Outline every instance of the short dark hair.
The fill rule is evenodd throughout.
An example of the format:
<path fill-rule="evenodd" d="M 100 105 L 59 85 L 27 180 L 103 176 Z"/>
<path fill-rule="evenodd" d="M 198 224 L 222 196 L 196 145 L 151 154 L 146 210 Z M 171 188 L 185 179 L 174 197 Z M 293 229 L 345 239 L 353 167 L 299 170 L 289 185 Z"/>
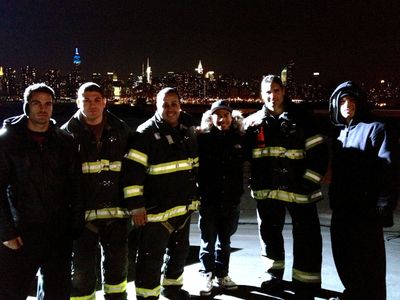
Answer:
<path fill-rule="evenodd" d="M 104 99 L 104 92 L 102 88 L 97 83 L 91 82 L 86 82 L 80 86 L 77 92 L 77 97 L 78 99 L 82 99 L 84 98 L 83 95 L 85 92 L 99 92 Z"/>
<path fill-rule="evenodd" d="M 33 94 L 36 93 L 40 92 L 48 94 L 52 97 L 52 100 L 56 99 L 55 98 L 55 93 L 53 89 L 49 86 L 44 83 L 38 83 L 30 85 L 26 88 L 23 95 L 24 103 L 28 103 L 31 99 Z"/>
<path fill-rule="evenodd" d="M 171 94 L 175 94 L 178 98 L 180 101 L 180 97 L 177 89 L 172 87 L 166 87 L 164 88 L 158 92 L 156 99 L 157 104 L 159 101 L 164 99 L 166 95 Z"/>
<path fill-rule="evenodd" d="M 262 80 L 261 85 L 261 92 L 263 92 L 263 90 L 267 84 L 275 83 L 279 85 L 282 88 L 284 88 L 284 86 L 280 77 L 279 76 L 270 74 L 270 75 L 265 76 Z"/>

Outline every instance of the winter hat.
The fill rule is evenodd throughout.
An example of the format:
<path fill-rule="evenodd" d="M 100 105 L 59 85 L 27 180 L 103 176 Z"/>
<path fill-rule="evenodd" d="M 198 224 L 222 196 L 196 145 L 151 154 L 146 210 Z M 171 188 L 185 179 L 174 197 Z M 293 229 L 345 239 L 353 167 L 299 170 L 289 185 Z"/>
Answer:
<path fill-rule="evenodd" d="M 232 112 L 233 109 L 229 106 L 229 101 L 225 100 L 219 100 L 215 102 L 214 102 L 211 107 L 211 114 L 212 114 L 216 113 L 214 112 L 220 109 L 224 109 L 230 112 Z"/>

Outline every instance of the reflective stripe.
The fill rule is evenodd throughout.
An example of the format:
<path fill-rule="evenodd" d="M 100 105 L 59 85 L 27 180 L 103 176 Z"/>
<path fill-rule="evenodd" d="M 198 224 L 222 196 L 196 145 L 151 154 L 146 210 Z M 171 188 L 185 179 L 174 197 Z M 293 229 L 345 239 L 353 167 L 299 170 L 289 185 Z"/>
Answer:
<path fill-rule="evenodd" d="M 72 297 L 71 295 L 70 300 L 95 300 L 96 298 L 96 294 L 94 291 L 93 294 L 85 296 L 80 296 Z"/>
<path fill-rule="evenodd" d="M 267 147 L 265 148 L 256 148 L 252 150 L 252 157 L 254 158 L 271 157 L 283 157 L 291 159 L 302 159 L 305 157 L 303 149 L 287 149 L 283 147 Z"/>
<path fill-rule="evenodd" d="M 146 154 L 134 149 L 130 149 L 128 153 L 124 156 L 127 158 L 134 161 L 139 163 L 147 167 L 148 157 Z"/>
<path fill-rule="evenodd" d="M 92 210 L 87 210 L 85 213 L 85 220 L 88 221 L 97 219 L 118 218 L 123 218 L 128 217 L 130 216 L 127 210 L 123 208 L 117 207 L 109 207 L 111 208 L 107 208 Z"/>
<path fill-rule="evenodd" d="M 162 286 L 168 286 L 179 285 L 183 285 L 183 275 L 182 275 L 176 279 L 171 279 L 164 277 L 162 282 Z"/>
<path fill-rule="evenodd" d="M 82 165 L 82 172 L 83 174 L 94 173 L 99 173 L 102 171 L 111 171 L 120 172 L 121 168 L 121 161 L 117 161 L 111 162 L 109 160 L 101 159 L 103 160 L 92 162 L 83 162 Z"/>
<path fill-rule="evenodd" d="M 106 284 L 104 284 L 104 291 L 106 294 L 121 293 L 125 292 L 127 287 L 127 280 L 126 280 L 122 282 L 122 283 L 114 285 Z"/>
<path fill-rule="evenodd" d="M 281 260 L 277 261 L 273 261 L 272 265 L 270 269 L 277 270 L 279 270 L 284 269 L 285 265 L 285 261 L 284 260 Z"/>
<path fill-rule="evenodd" d="M 130 186 L 123 188 L 124 198 L 125 199 L 132 197 L 139 196 L 143 195 L 143 192 L 144 186 L 140 185 L 132 185 L 134 186 Z"/>
<path fill-rule="evenodd" d="M 315 183 L 319 184 L 321 182 L 322 178 L 322 176 L 320 174 L 309 169 L 307 169 L 303 177 Z"/>
<path fill-rule="evenodd" d="M 320 283 L 321 281 L 321 273 L 313 273 L 300 271 L 296 269 L 293 269 L 292 272 L 292 278 L 302 282 L 309 283 Z"/>
<path fill-rule="evenodd" d="M 161 287 L 162 286 L 157 286 L 156 288 L 152 289 L 148 289 L 136 287 L 136 295 L 144 298 L 151 297 L 157 297 L 160 295 Z"/>
<path fill-rule="evenodd" d="M 198 209 L 200 202 L 196 200 L 194 200 L 190 205 L 186 206 L 177 206 L 170 209 L 164 212 L 163 212 L 156 214 L 148 214 L 147 216 L 148 222 L 162 222 L 166 221 L 171 218 L 183 215 L 190 211 L 198 210 Z"/>
<path fill-rule="evenodd" d="M 321 135 L 317 134 L 319 135 L 315 135 L 307 139 L 306 138 L 305 145 L 305 149 L 308 150 L 324 142 L 324 138 Z"/>
<path fill-rule="evenodd" d="M 150 165 L 147 172 L 151 175 L 157 175 L 170 173 L 187 170 L 191 170 L 193 167 L 197 167 L 198 165 L 198 159 L 197 157 L 195 158 L 188 158 L 187 160 L 173 161 L 171 162 L 154 165 Z"/>
<path fill-rule="evenodd" d="M 321 190 L 317 190 L 308 195 L 298 194 L 292 192 L 288 192 L 283 190 L 276 190 L 264 189 L 266 190 L 251 191 L 251 195 L 254 199 L 258 200 L 269 199 L 274 199 L 281 200 L 286 202 L 307 203 L 311 203 L 318 200 L 322 199 L 322 194 Z"/>

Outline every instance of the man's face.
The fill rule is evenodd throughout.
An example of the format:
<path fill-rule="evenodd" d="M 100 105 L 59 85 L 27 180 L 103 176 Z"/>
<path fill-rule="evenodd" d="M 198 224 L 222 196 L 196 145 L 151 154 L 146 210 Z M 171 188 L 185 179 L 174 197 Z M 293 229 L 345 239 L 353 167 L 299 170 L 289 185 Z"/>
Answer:
<path fill-rule="evenodd" d="M 33 92 L 31 95 L 28 105 L 29 105 L 29 121 L 34 125 L 44 125 L 49 124 L 49 121 L 52 115 L 53 108 L 52 97 L 50 94 L 43 92 Z"/>
<path fill-rule="evenodd" d="M 232 117 L 231 112 L 225 109 L 217 109 L 212 115 L 212 122 L 215 127 L 222 131 L 229 130 L 230 127 L 232 123 Z"/>
<path fill-rule="evenodd" d="M 83 93 L 83 99 L 78 99 L 77 103 L 80 110 L 89 124 L 97 124 L 101 122 L 104 110 L 106 105 L 106 101 L 99 92 L 95 91 L 87 91 Z"/>
<path fill-rule="evenodd" d="M 164 99 L 157 101 L 157 110 L 159 114 L 166 123 L 173 127 L 177 126 L 181 108 L 178 96 L 174 93 L 170 93 L 165 95 Z"/>
<path fill-rule="evenodd" d="M 354 117 L 356 110 L 356 100 L 348 96 L 346 96 L 339 100 L 340 113 L 343 118 L 348 122 Z"/>
<path fill-rule="evenodd" d="M 271 83 L 266 83 L 262 92 L 262 98 L 268 110 L 279 113 L 283 112 L 284 107 L 283 107 L 285 91 L 284 90 L 278 83 L 273 82 Z"/>

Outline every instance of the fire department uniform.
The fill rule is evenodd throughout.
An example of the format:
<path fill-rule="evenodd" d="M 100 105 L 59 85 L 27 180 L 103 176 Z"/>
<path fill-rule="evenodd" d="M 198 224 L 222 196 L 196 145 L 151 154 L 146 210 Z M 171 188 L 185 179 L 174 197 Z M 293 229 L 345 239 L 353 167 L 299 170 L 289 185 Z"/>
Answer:
<path fill-rule="evenodd" d="M 190 215 L 198 206 L 196 186 L 196 174 L 198 165 L 197 148 L 194 128 L 188 115 L 181 112 L 179 124 L 175 129 L 163 121 L 157 111 L 154 116 L 138 127 L 139 133 L 124 160 L 124 194 L 129 211 L 146 207 L 148 221 L 146 225 L 141 228 L 141 232 L 136 269 L 136 293 L 138 299 L 158 299 L 161 291 L 160 281 L 164 254 L 167 253 L 163 271 L 163 279 L 162 284 L 163 290 L 179 290 L 183 284 L 183 275 L 185 261 L 189 250 L 189 237 Z"/>
<path fill-rule="evenodd" d="M 86 124 L 79 110 L 62 128 L 72 133 L 80 148 L 83 178 L 82 182 L 83 188 L 83 197 L 86 208 L 86 224 L 84 232 L 74 244 L 72 271 L 72 288 L 71 299 L 78 300 L 95 299 L 96 283 L 97 279 L 95 271 L 98 265 L 98 246 L 100 241 L 103 250 L 102 269 L 104 278 L 103 289 L 105 293 L 105 299 L 126 299 L 127 273 L 127 257 L 128 253 L 127 240 L 127 222 L 128 214 L 123 202 L 123 196 L 120 181 L 121 161 L 127 150 L 127 143 L 130 133 L 129 127 L 114 115 L 106 111 L 103 116 L 103 127 L 100 140 L 97 141 L 95 135 Z"/>
<path fill-rule="evenodd" d="M 245 119 L 247 126 L 246 134 L 251 164 L 251 175 L 250 184 L 252 197 L 257 200 L 257 208 L 259 223 L 260 238 L 262 246 L 262 256 L 266 258 L 267 266 L 267 272 L 274 278 L 282 279 L 285 263 L 284 243 L 282 233 L 287 208 L 292 217 L 293 229 L 293 258 L 292 279 L 296 290 L 305 291 L 319 289 L 321 282 L 322 241 L 320 231 L 320 225 L 315 202 L 322 199 L 322 193 L 320 187 L 320 182 L 326 170 L 328 158 L 328 152 L 323 136 L 317 133 L 310 117 L 301 109 L 294 104 L 288 102 L 285 112 L 278 116 L 272 116 L 265 106 L 259 111 Z"/>

